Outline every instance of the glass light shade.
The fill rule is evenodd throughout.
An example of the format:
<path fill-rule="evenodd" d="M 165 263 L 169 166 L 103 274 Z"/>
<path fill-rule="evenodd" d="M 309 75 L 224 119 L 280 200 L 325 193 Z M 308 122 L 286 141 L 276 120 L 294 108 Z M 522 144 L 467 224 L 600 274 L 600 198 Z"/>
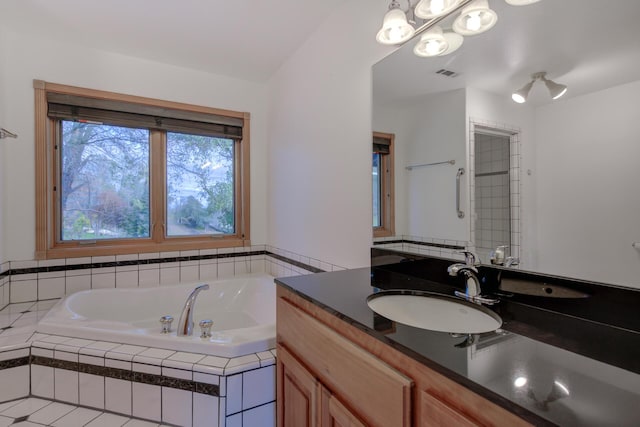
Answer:
<path fill-rule="evenodd" d="M 388 11 L 385 15 L 382 27 L 377 34 L 376 39 L 379 43 L 389 45 L 398 44 L 408 40 L 415 34 L 415 30 L 407 21 L 405 13 L 401 9 L 395 8 Z"/>
<path fill-rule="evenodd" d="M 497 23 L 497 14 L 489 8 L 488 0 L 476 0 L 464 8 L 463 8 L 460 15 L 455 20 L 453 24 L 453 30 L 458 33 L 464 36 L 477 35 L 490 29 Z"/>
<path fill-rule="evenodd" d="M 527 99 L 529 93 L 535 81 L 536 80 L 532 80 L 532 81 L 528 83 L 520 89 L 513 93 L 512 96 L 512 100 L 516 102 L 517 103 L 525 103 Z"/>
<path fill-rule="evenodd" d="M 541 0 L 505 0 L 506 2 L 507 3 L 514 6 L 522 6 L 532 4 L 537 2 Z"/>
<path fill-rule="evenodd" d="M 414 46 L 414 54 L 421 57 L 431 57 L 440 55 L 446 51 L 448 47 L 448 43 L 444 36 L 441 27 L 435 26 L 421 36 L 420 41 Z"/>
<path fill-rule="evenodd" d="M 444 31 L 443 34 L 444 38 L 448 41 L 448 48 L 442 53 L 438 56 L 444 56 L 452 53 L 462 46 L 464 39 L 464 37 L 457 33 L 453 31 Z"/>
<path fill-rule="evenodd" d="M 554 100 L 559 98 L 563 96 L 566 92 L 567 90 L 567 86 L 562 84 L 559 84 L 547 79 L 543 79 L 546 86 L 549 91 L 550 95 Z"/>
<path fill-rule="evenodd" d="M 416 6 L 414 10 L 415 15 L 420 18 L 425 19 L 430 19 L 447 14 L 457 6 L 463 0 L 421 0 Z"/>

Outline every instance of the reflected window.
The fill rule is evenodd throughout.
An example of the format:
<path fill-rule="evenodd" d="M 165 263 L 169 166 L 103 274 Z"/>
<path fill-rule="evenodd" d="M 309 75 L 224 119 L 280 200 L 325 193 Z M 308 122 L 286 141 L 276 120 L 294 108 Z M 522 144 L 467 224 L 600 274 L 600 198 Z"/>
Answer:
<path fill-rule="evenodd" d="M 372 162 L 372 198 L 373 204 L 372 208 L 373 216 L 372 224 L 374 237 L 392 236 L 394 233 L 394 208 L 393 185 L 393 149 L 394 135 L 389 133 L 373 132 L 373 139 Z"/>

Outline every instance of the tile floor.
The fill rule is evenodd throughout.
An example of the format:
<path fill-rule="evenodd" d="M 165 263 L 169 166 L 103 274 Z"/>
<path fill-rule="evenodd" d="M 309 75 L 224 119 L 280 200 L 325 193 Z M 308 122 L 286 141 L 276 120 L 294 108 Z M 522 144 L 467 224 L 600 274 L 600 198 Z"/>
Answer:
<path fill-rule="evenodd" d="M 106 412 L 96 410 L 38 398 L 30 397 L 0 404 L 0 427 L 40 427 L 44 426 L 53 427 L 148 427 L 169 426 Z"/>

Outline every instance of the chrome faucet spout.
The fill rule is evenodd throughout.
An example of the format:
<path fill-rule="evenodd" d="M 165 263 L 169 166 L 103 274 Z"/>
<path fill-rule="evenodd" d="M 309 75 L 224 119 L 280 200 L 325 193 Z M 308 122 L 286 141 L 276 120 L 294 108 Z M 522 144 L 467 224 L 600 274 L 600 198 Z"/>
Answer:
<path fill-rule="evenodd" d="M 465 277 L 466 281 L 465 286 L 465 295 L 467 298 L 471 298 L 479 296 L 481 294 L 480 283 L 477 276 L 478 271 L 476 267 L 471 265 L 466 264 L 456 263 L 457 264 L 450 265 L 447 270 L 450 276 L 457 276 L 461 274 Z"/>
<path fill-rule="evenodd" d="M 194 288 L 193 290 L 187 298 L 179 319 L 177 330 L 177 336 L 192 336 L 194 324 L 193 319 L 193 311 L 195 302 L 198 295 L 200 291 L 209 289 L 209 284 L 203 284 Z"/>

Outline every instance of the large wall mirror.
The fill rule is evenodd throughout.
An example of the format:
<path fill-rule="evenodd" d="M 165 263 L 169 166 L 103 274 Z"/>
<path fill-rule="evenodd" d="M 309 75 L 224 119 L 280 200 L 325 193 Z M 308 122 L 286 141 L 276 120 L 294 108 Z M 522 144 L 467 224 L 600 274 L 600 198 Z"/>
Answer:
<path fill-rule="evenodd" d="M 506 253 L 518 256 L 520 269 L 640 288 L 640 24 L 640 3 L 636 0 L 545 0 L 522 7 L 511 6 L 503 0 L 489 0 L 499 22 L 488 32 L 465 38 L 462 46 L 451 55 L 423 58 L 413 55 L 414 39 L 373 66 L 373 131 L 395 134 L 395 235 L 463 242 L 476 250 L 483 263 L 489 263 L 489 252 L 502 244 L 510 246 Z M 548 87 L 539 79 L 532 86 L 525 104 L 517 104 L 510 95 L 530 82 L 533 74 L 544 71 L 551 80 L 568 86 L 567 94 L 553 101 Z M 459 207 L 456 198 L 456 180 L 460 180 Z M 452 22 L 442 21 L 445 30 Z"/>

